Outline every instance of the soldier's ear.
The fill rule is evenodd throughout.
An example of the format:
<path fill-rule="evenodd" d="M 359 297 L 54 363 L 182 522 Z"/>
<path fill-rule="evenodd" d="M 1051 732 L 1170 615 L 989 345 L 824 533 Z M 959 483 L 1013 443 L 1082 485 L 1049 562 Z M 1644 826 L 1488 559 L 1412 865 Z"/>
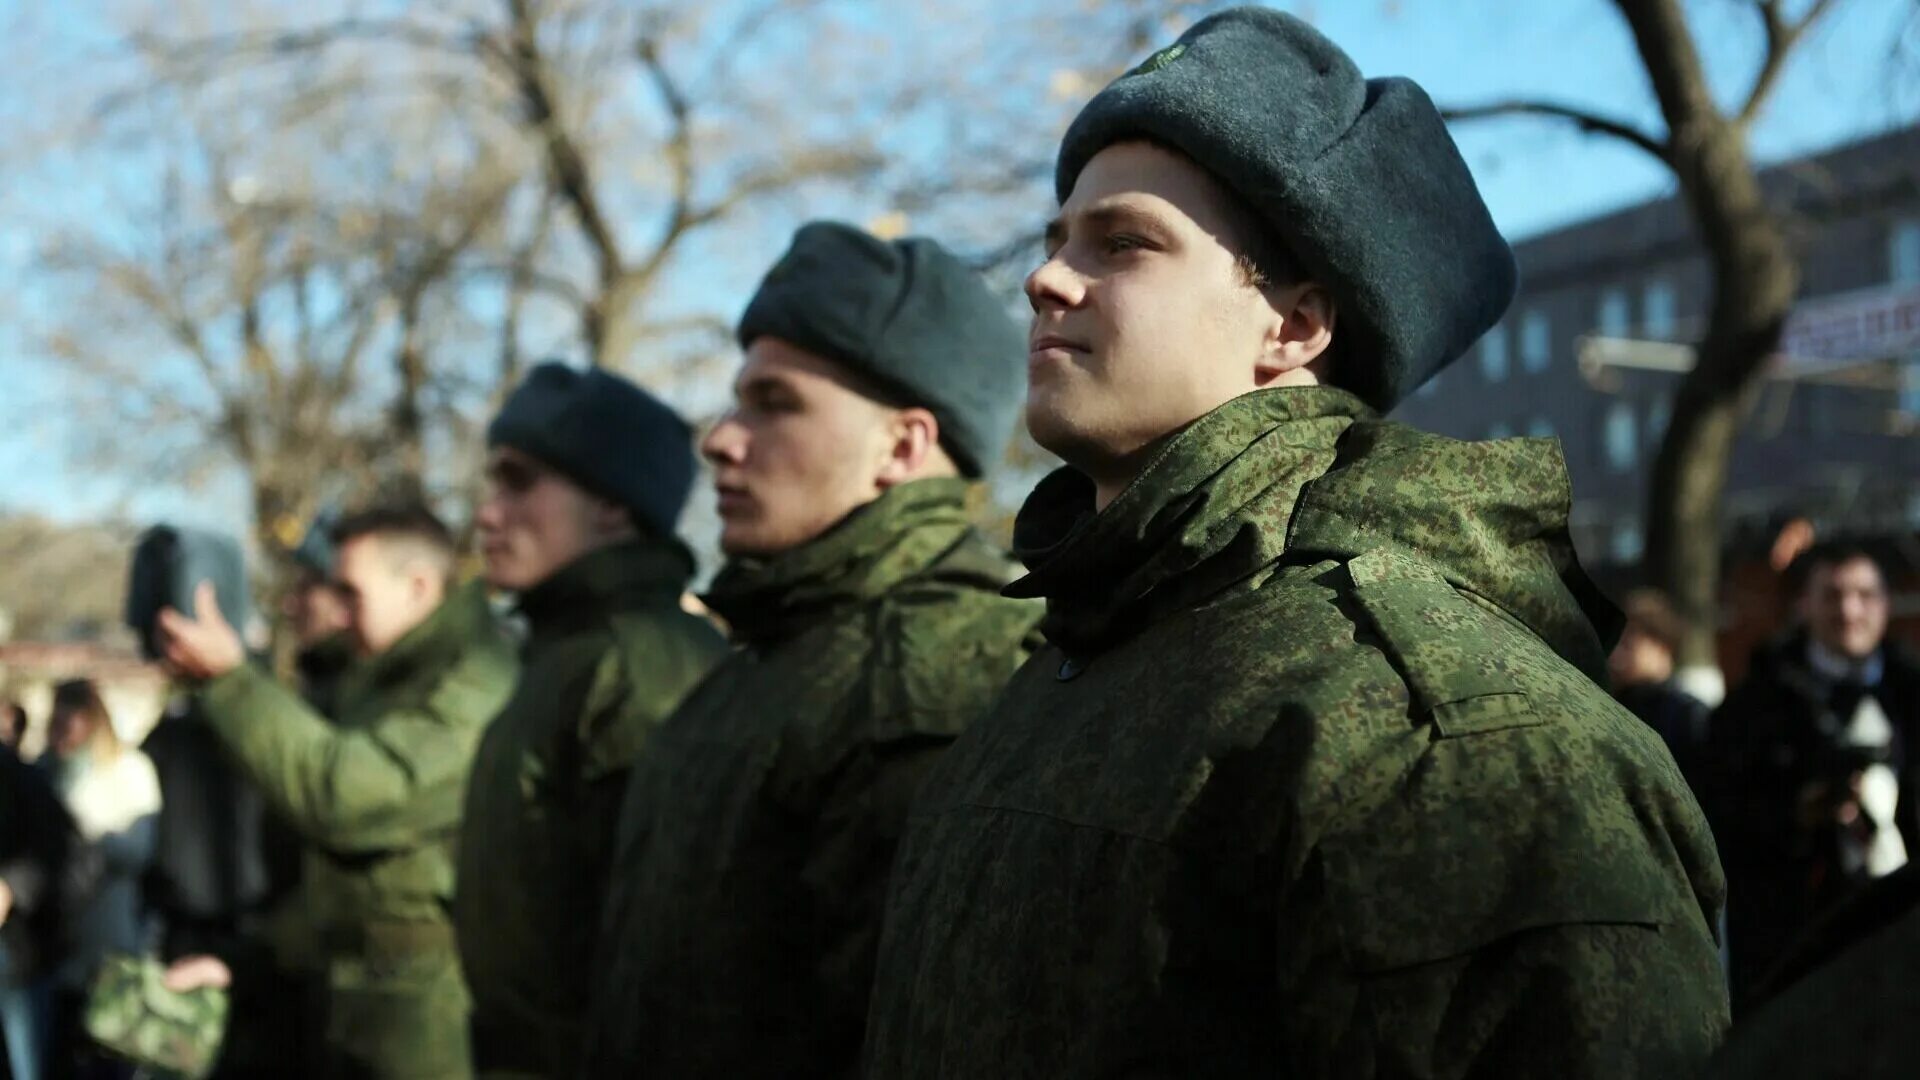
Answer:
<path fill-rule="evenodd" d="M 939 443 L 940 433 L 938 419 L 926 408 L 910 407 L 894 411 L 885 424 L 887 443 L 875 483 L 882 490 L 937 472 L 946 457 Z"/>
<path fill-rule="evenodd" d="M 1317 283 L 1309 281 L 1267 290 L 1274 317 L 1269 324 L 1255 368 L 1255 384 L 1261 387 L 1325 381 L 1324 361 L 1331 346 L 1337 313 L 1332 295 Z"/>

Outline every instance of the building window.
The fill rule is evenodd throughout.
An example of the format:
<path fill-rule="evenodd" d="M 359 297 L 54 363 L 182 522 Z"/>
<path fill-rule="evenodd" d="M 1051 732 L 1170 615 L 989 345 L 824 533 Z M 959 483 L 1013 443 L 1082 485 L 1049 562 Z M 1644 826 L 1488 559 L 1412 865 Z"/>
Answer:
<path fill-rule="evenodd" d="M 1599 337 L 1623 339 L 1630 335 L 1632 322 L 1630 298 L 1622 288 L 1610 287 L 1602 294 L 1599 304 L 1597 319 Z"/>
<path fill-rule="evenodd" d="M 1521 325 L 1521 350 L 1523 366 L 1530 374 L 1544 371 L 1550 364 L 1552 354 L 1551 325 L 1546 313 L 1538 310 L 1529 310 L 1523 317 Z"/>
<path fill-rule="evenodd" d="M 1649 441 L 1657 444 L 1664 436 L 1671 418 L 1672 406 L 1672 395 L 1668 393 L 1660 393 L 1649 406 L 1646 424 L 1646 433 Z"/>
<path fill-rule="evenodd" d="M 1483 338 L 1480 344 L 1480 365 L 1486 380 L 1490 382 L 1500 382 L 1506 379 L 1509 367 L 1508 343 L 1504 324 L 1496 324 Z"/>
<path fill-rule="evenodd" d="M 1623 518 L 1615 523 L 1611 531 L 1609 550 L 1613 561 L 1619 564 L 1633 564 L 1638 562 L 1644 553 L 1644 538 L 1642 530 L 1637 521 L 1632 518 Z"/>
<path fill-rule="evenodd" d="M 1552 421 L 1544 417 L 1537 417 L 1530 422 L 1527 429 L 1527 433 L 1530 437 L 1541 438 L 1550 438 L 1556 436 L 1556 428 Z"/>
<path fill-rule="evenodd" d="M 1909 219 L 1896 223 L 1890 236 L 1889 246 L 1890 280 L 1895 283 L 1920 283 L 1920 220 Z"/>
<path fill-rule="evenodd" d="M 1604 448 L 1608 462 L 1614 471 L 1623 472 L 1632 469 L 1638 462 L 1639 457 L 1638 426 L 1635 413 L 1630 403 L 1620 401 L 1611 405 L 1607 414 L 1604 427 Z"/>
<path fill-rule="evenodd" d="M 1489 427 L 1487 438 L 1491 440 L 1501 440 L 1513 437 L 1513 428 L 1507 422 L 1495 422 Z"/>
<path fill-rule="evenodd" d="M 1670 341 L 1674 339 L 1676 326 L 1676 300 L 1673 287 L 1670 282 L 1663 280 L 1654 280 L 1647 285 L 1644 293 L 1642 331 L 1646 338 L 1658 341 Z"/>

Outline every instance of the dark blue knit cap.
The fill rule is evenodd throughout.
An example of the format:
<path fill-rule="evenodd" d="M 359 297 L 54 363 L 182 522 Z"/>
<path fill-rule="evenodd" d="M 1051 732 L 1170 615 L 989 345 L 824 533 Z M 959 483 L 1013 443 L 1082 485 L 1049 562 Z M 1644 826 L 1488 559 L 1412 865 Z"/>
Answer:
<path fill-rule="evenodd" d="M 598 367 L 581 371 L 554 361 L 536 366 L 508 399 L 488 429 L 488 446 L 510 446 L 550 466 L 586 490 L 632 511 L 638 522 L 664 537 L 673 535 L 697 471 L 691 429 L 673 409 L 633 383 Z"/>
<path fill-rule="evenodd" d="M 1299 18 L 1271 9 L 1235 8 L 1211 16 L 1093 97 L 1063 138 L 1056 170 L 1056 194 L 1064 204 L 1084 166 L 1103 148 L 1135 137 L 1178 148 L 1251 205 L 1313 278 L 1332 292 L 1338 307 L 1334 380 L 1384 412 L 1464 352 L 1500 319 L 1515 294 L 1516 267 L 1439 112 L 1419 85 L 1402 78 L 1365 79 L 1341 48 Z"/>

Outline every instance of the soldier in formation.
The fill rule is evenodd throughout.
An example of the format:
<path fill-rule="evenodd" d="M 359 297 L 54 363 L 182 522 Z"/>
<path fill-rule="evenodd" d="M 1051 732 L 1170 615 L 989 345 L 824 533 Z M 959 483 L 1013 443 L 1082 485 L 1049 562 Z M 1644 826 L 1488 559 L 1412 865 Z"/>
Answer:
<path fill-rule="evenodd" d="M 464 967 L 475 1000 L 472 1033 L 475 1070 L 489 1076 L 571 1076 L 577 1068 L 600 908 L 611 868 L 614 831 L 629 769 L 657 726 L 725 652 L 725 641 L 711 624 L 683 610 L 681 600 L 695 565 L 674 531 L 696 471 L 689 429 L 669 408 L 617 375 L 548 364 L 533 370 L 489 427 L 488 492 L 476 515 L 489 585 L 511 593 L 526 624 L 519 682 L 481 741 L 467 795 L 454 915 Z"/>
<path fill-rule="evenodd" d="M 762 283 L 738 324 L 745 360 L 734 381 L 734 407 L 706 437 L 728 561 L 704 599 L 728 624 L 738 648 L 655 733 L 632 768 L 597 956 L 586 1075 L 774 1077 L 848 1075 L 857 1065 L 888 872 L 912 797 L 923 777 L 1026 657 L 1037 609 L 1000 595 L 1012 566 L 967 520 L 967 487 L 991 469 L 1010 438 L 1023 364 L 1018 330 L 982 280 L 932 240 L 882 241 L 842 224 L 805 225 Z"/>
<path fill-rule="evenodd" d="M 613 374 L 543 364 L 509 398 L 488 430 L 487 495 L 477 515 L 488 585 L 509 595 L 527 630 L 516 661 L 478 587 L 457 587 L 447 531 L 421 513 L 371 512 L 341 521 L 326 586 L 343 594 L 358 655 L 334 691 L 334 725 L 251 665 L 213 604 L 165 617 L 165 650 L 229 752 L 305 840 L 327 963 L 327 1060 L 334 1076 L 1047 1077 L 1158 1075 L 1686 1076 L 1703 1067 L 1729 1021 L 1715 935 L 1725 887 L 1707 824 L 1661 740 L 1602 690 L 1615 615 L 1579 569 L 1567 531 L 1567 471 L 1550 441 L 1447 441 L 1380 418 L 1497 323 L 1515 291 L 1515 265 L 1436 109 L 1411 81 L 1366 78 L 1336 45 L 1292 15 L 1247 8 L 1213 15 L 1092 99 L 1061 142 L 1045 257 L 1024 285 L 1033 318 L 1026 342 L 977 274 L 939 244 L 818 221 L 799 230 L 740 316 L 732 407 L 703 438 L 726 562 L 703 597 L 727 637 L 682 604 L 694 566 L 675 530 L 696 473 L 691 430 L 662 403 Z M 1024 386 L 1027 429 L 1065 462 L 1030 494 L 1013 529 L 1017 565 L 969 524 L 969 498 L 1006 449 Z"/>
<path fill-rule="evenodd" d="M 1045 599 L 1047 644 L 926 779 L 897 859 L 872 996 L 865 1068 L 876 1078 L 1217 1075 L 1683 1077 L 1707 1057 L 1728 1021 L 1713 929 L 1725 888 L 1705 820 L 1659 739 L 1603 692 L 1607 609 L 1576 566 L 1566 527 L 1566 471 L 1552 442 L 1455 443 L 1379 419 L 1498 321 L 1514 290 L 1515 268 L 1436 109 L 1411 81 L 1365 78 L 1339 48 L 1303 21 L 1273 10 L 1237 9 L 1209 18 L 1092 99 L 1065 134 L 1054 179 L 1061 206 L 1026 292 L 1034 312 L 1027 421 L 1034 438 L 1068 463 L 1037 486 L 1015 523 L 1015 548 L 1030 570 L 1007 594 Z"/>

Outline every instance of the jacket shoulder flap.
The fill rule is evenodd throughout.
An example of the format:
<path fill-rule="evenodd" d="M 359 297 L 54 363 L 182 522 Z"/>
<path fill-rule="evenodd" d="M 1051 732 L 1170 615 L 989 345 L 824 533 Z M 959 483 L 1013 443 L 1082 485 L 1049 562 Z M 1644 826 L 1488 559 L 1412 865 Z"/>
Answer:
<path fill-rule="evenodd" d="M 1392 549 L 1375 549 L 1348 562 L 1354 598 L 1378 634 L 1389 657 L 1406 682 L 1420 713 L 1430 718 L 1438 735 L 1445 737 L 1536 725 L 1545 722 L 1528 697 L 1508 646 L 1520 647 L 1527 636 L 1456 591 L 1434 567 L 1414 556 Z"/>

